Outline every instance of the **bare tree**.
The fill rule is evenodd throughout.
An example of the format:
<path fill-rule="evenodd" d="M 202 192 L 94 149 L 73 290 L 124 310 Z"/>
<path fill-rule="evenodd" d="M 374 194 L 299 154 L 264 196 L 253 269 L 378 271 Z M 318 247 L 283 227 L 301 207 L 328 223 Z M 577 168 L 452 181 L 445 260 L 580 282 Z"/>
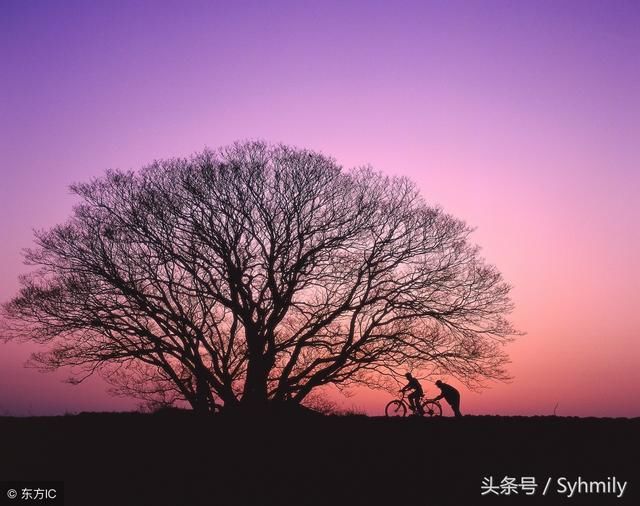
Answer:
<path fill-rule="evenodd" d="M 71 187 L 81 199 L 68 223 L 35 234 L 37 247 L 26 252 L 26 262 L 38 269 L 21 279 L 20 293 L 3 307 L 6 339 L 27 339 L 47 345 L 47 350 L 32 357 L 44 369 L 74 366 L 85 375 L 100 371 L 122 394 L 137 395 L 147 400 L 186 400 L 195 410 L 210 411 L 216 403 L 261 407 L 272 401 L 303 402 L 315 388 L 326 386 L 378 385 L 407 368 L 454 375 L 470 386 L 486 378 L 504 379 L 507 358 L 501 346 L 516 334 L 506 317 L 511 309 L 508 286 L 494 267 L 486 264 L 469 240 L 469 226 L 424 202 L 414 184 L 405 178 L 388 178 L 370 169 L 343 170 L 333 159 L 311 151 L 250 141 L 188 159 L 159 161 L 137 173 L 110 171 L 102 178 Z"/>

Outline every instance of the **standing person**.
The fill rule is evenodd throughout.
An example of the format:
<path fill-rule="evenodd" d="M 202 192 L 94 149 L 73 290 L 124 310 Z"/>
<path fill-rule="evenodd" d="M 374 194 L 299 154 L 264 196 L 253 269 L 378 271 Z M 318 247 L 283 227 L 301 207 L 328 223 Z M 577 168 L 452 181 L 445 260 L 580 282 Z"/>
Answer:
<path fill-rule="evenodd" d="M 460 394 L 458 390 L 451 386 L 445 383 L 438 379 L 435 384 L 441 390 L 441 394 L 433 400 L 438 400 L 444 398 L 451 407 L 456 417 L 460 417 L 463 416 L 460 411 Z"/>
<path fill-rule="evenodd" d="M 421 386 L 418 380 L 411 375 L 411 373 L 406 373 L 405 376 L 408 381 L 407 385 L 401 389 L 401 392 L 404 392 L 408 390 L 413 390 L 408 397 L 410 405 L 412 409 L 416 415 L 423 415 L 422 407 L 420 401 L 420 400 L 424 394 Z"/>

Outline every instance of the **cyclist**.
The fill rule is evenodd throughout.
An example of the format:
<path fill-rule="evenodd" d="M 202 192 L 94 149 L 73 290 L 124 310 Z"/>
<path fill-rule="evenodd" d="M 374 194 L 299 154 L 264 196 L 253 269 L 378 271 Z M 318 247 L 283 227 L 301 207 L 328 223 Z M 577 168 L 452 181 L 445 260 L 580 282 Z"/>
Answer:
<path fill-rule="evenodd" d="M 460 394 L 457 389 L 445 383 L 438 379 L 435 383 L 441 391 L 440 395 L 433 400 L 435 401 L 444 398 L 451 407 L 456 417 L 463 416 L 459 410 L 460 404 Z"/>
<path fill-rule="evenodd" d="M 407 385 L 400 390 L 402 392 L 409 390 L 413 390 L 408 397 L 411 409 L 413 410 L 415 415 L 423 415 L 423 412 L 420 400 L 424 395 L 422 387 L 417 379 L 412 376 L 408 371 L 405 375 L 408 381 Z"/>

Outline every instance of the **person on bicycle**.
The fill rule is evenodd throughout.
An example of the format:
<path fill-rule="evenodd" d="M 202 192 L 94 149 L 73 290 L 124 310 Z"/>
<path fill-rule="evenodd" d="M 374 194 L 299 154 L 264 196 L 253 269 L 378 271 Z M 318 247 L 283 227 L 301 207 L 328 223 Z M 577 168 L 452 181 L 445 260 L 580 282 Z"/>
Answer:
<path fill-rule="evenodd" d="M 407 385 L 401 389 L 401 392 L 405 392 L 408 390 L 414 390 L 409 394 L 408 399 L 411 407 L 415 414 L 419 415 L 423 414 L 421 405 L 420 401 L 424 394 L 422 387 L 418 380 L 411 375 L 412 374 L 407 372 L 405 375 L 408 381 Z"/>
<path fill-rule="evenodd" d="M 463 416 L 459 410 L 460 404 L 460 394 L 458 390 L 451 386 L 445 383 L 438 379 L 435 383 L 441 391 L 440 395 L 433 400 L 435 401 L 444 398 L 451 407 L 456 417 Z"/>

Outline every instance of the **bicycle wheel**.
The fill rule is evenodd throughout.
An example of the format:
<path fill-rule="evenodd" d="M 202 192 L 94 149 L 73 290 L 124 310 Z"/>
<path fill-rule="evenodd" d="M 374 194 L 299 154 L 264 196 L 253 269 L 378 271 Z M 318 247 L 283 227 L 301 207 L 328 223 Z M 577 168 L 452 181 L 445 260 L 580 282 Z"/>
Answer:
<path fill-rule="evenodd" d="M 406 416 L 407 408 L 405 403 L 399 400 L 392 400 L 386 405 L 385 410 L 385 415 L 388 417 L 402 417 Z"/>
<path fill-rule="evenodd" d="M 422 405 L 424 416 L 429 417 L 434 417 L 442 415 L 442 410 L 441 406 L 438 402 L 432 401 L 425 401 Z"/>

